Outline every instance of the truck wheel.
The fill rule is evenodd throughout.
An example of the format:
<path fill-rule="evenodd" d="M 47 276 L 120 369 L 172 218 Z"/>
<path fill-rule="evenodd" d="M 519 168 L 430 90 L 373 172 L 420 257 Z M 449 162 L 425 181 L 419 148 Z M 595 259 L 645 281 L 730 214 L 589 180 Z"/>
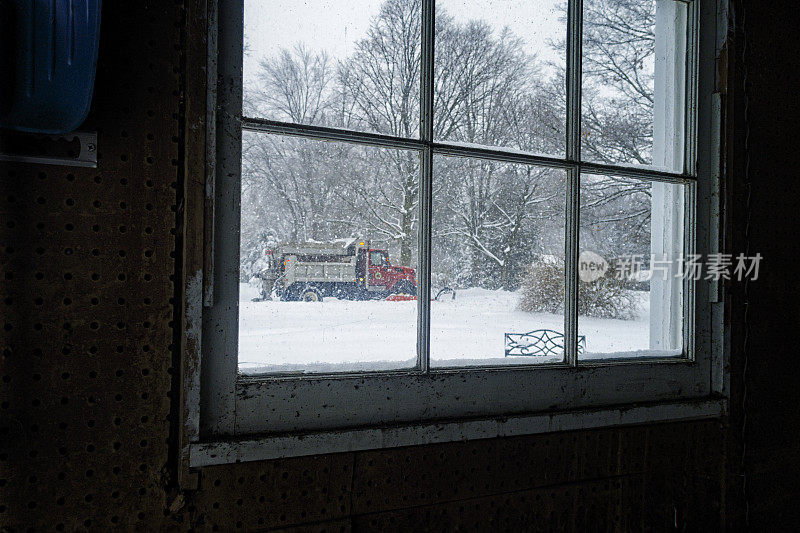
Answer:
<path fill-rule="evenodd" d="M 287 287 L 283 290 L 280 295 L 281 301 L 300 301 L 304 292 L 306 287 L 300 285 L 295 283 Z"/>
<path fill-rule="evenodd" d="M 306 287 L 301 294 L 300 300 L 306 302 L 322 302 L 323 298 L 321 293 L 317 289 L 313 287 Z"/>
<path fill-rule="evenodd" d="M 391 292 L 394 294 L 406 294 L 412 296 L 416 296 L 416 288 L 411 282 L 407 281 L 400 281 L 394 285 Z"/>
<path fill-rule="evenodd" d="M 287 291 L 283 286 L 283 275 L 281 277 L 275 280 L 271 287 L 270 296 L 274 299 L 278 299 L 282 301 L 286 300 L 285 296 Z"/>
<path fill-rule="evenodd" d="M 296 299 L 296 292 L 292 286 L 286 288 L 281 291 L 279 296 L 281 301 L 291 301 Z"/>

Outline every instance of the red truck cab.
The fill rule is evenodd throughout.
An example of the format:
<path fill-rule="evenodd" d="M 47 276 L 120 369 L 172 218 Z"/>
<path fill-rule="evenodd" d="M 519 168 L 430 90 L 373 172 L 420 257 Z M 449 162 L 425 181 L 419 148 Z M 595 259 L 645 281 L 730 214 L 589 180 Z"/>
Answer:
<path fill-rule="evenodd" d="M 417 284 L 414 269 L 409 267 L 393 265 L 389 262 L 389 255 L 387 250 L 369 248 L 361 251 L 362 255 L 358 262 L 363 263 L 366 258 L 366 274 L 365 285 L 368 290 L 377 292 L 400 293 L 416 295 Z M 357 265 L 358 270 L 363 273 L 362 269 Z"/>

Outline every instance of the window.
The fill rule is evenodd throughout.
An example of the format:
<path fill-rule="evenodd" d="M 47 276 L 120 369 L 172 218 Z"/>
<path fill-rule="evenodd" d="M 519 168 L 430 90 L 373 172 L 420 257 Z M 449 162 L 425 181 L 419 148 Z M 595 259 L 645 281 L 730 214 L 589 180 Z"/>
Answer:
<path fill-rule="evenodd" d="M 206 254 L 199 442 L 193 450 L 194 464 L 516 433 L 579 426 L 718 414 L 721 366 L 712 341 L 720 313 L 711 282 L 682 275 L 685 257 L 713 251 L 716 146 L 714 103 L 715 6 L 679 0 L 475 0 L 365 0 L 361 2 L 220 0 L 217 165 L 215 187 L 213 253 Z M 574 415 L 575 409 L 602 409 L 592 422 Z"/>

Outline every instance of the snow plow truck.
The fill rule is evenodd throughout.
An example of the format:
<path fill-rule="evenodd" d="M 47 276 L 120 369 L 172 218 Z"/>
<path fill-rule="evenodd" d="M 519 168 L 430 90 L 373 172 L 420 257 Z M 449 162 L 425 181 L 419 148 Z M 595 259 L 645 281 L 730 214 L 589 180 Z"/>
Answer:
<path fill-rule="evenodd" d="M 271 298 L 270 291 L 283 301 L 321 301 L 326 296 L 357 300 L 383 299 L 389 296 L 403 294 L 416 297 L 417 286 L 414 268 L 390 264 L 388 250 L 372 248 L 368 240 L 348 240 L 327 242 L 282 243 L 267 252 L 269 259 L 268 267 L 257 276 L 263 280 L 262 299 Z"/>

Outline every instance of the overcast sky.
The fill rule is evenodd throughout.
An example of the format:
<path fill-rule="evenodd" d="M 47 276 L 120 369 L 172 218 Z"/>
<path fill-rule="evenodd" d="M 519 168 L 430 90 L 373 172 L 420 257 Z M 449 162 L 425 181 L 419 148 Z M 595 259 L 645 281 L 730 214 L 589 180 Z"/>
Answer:
<path fill-rule="evenodd" d="M 351 54 L 357 41 L 365 36 L 371 21 L 379 12 L 382 0 L 245 0 L 245 39 L 250 49 L 244 60 L 244 80 L 252 79 L 261 58 L 273 56 L 282 48 L 303 42 L 312 50 L 324 50 L 334 59 L 342 59 Z M 484 20 L 499 31 L 506 26 L 525 41 L 528 53 L 538 53 L 540 59 L 564 62 L 564 58 L 556 56 L 548 45 L 549 40 L 559 40 L 566 35 L 565 23 L 559 21 L 559 13 L 556 7 L 564 4 L 565 0 L 437 0 L 437 6 L 453 16 L 457 21 Z"/>

